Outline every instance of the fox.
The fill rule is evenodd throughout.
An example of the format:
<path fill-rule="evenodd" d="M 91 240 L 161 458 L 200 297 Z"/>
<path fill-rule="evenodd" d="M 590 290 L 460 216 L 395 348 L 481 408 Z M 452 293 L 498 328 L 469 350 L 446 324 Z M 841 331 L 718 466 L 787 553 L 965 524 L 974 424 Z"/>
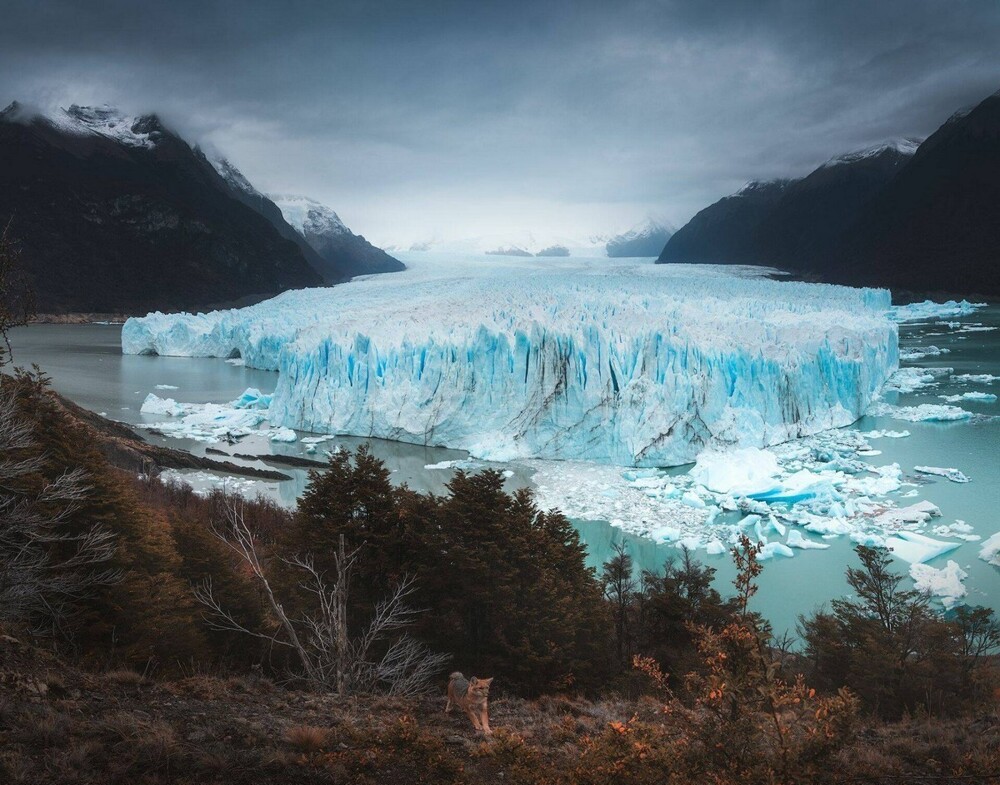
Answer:
<path fill-rule="evenodd" d="M 447 690 L 447 704 L 445 708 L 446 713 L 450 712 L 453 705 L 465 711 L 476 730 L 488 735 L 493 734 L 489 725 L 488 710 L 488 699 L 489 691 L 493 678 L 481 679 L 473 677 L 467 680 L 460 671 L 450 674 Z"/>

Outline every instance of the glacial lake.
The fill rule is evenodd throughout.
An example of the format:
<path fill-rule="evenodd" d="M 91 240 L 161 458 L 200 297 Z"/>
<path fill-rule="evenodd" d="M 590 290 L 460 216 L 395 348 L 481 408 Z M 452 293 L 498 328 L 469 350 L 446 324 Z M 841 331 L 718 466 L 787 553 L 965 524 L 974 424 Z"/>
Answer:
<path fill-rule="evenodd" d="M 138 410 L 149 393 L 191 403 L 227 403 L 252 386 L 270 393 L 277 375 L 213 359 L 121 355 L 119 325 L 85 325 L 33 325 L 15 330 L 12 337 L 16 364 L 26 366 L 36 364 L 51 377 L 54 388 L 86 408 L 132 425 L 149 425 L 164 420 L 162 415 L 144 415 Z M 880 454 L 863 458 L 874 466 L 898 462 L 908 476 L 920 465 L 957 468 L 972 479 L 969 483 L 954 483 L 942 477 L 921 477 L 914 497 L 897 501 L 900 506 L 927 499 L 939 507 L 943 515 L 925 528 L 929 536 L 934 525 L 964 521 L 983 541 L 1000 529 L 1000 403 L 963 400 L 956 404 L 975 414 L 972 419 L 953 422 L 905 422 L 887 417 L 865 417 L 849 428 L 865 431 L 880 429 L 909 431 L 910 437 L 872 441 Z M 795 557 L 767 561 L 753 605 L 769 619 L 777 632 L 794 631 L 797 617 L 849 592 L 843 573 L 847 565 L 857 562 L 848 537 L 838 537 L 826 551 L 796 551 Z M 933 346 L 945 351 L 902 363 L 903 367 L 952 368 L 954 374 L 1000 374 L 1000 328 L 1000 311 L 997 304 L 967 315 L 900 326 L 902 352 Z M 427 468 L 468 457 L 460 451 L 373 440 L 372 451 L 387 464 L 395 483 L 443 494 L 454 469 Z M 599 569 L 617 542 L 624 541 L 640 569 L 660 570 L 665 560 L 678 556 L 677 546 L 628 534 L 604 521 L 573 521 L 588 549 L 589 563 Z M 967 542 L 956 550 L 929 563 L 938 569 L 953 559 L 968 573 L 966 603 L 991 606 L 1000 613 L 1000 570 L 978 558 L 980 542 Z M 148 440 L 205 455 L 206 447 L 251 454 L 282 453 L 322 460 L 322 450 L 337 445 L 352 449 L 366 440 L 341 436 L 319 445 L 320 451 L 307 456 L 304 443 L 274 443 L 261 436 L 245 437 L 237 447 L 160 436 L 145 431 Z M 291 507 L 306 484 L 306 471 L 275 466 L 293 477 L 292 481 L 267 483 L 195 472 L 184 475 L 196 488 L 224 485 L 244 493 L 266 493 Z M 907 393 L 886 393 L 886 402 L 903 406 L 942 402 L 939 397 L 977 391 L 1000 394 L 1000 381 L 974 385 L 945 375 L 935 385 Z M 494 467 L 508 472 L 508 488 L 531 487 L 534 468 L 515 463 L 509 465 L 475 462 L 476 467 Z M 729 594 L 733 570 L 727 555 L 709 556 L 699 551 L 696 558 L 717 568 L 718 589 Z M 898 571 L 906 574 L 909 564 L 897 559 Z"/>

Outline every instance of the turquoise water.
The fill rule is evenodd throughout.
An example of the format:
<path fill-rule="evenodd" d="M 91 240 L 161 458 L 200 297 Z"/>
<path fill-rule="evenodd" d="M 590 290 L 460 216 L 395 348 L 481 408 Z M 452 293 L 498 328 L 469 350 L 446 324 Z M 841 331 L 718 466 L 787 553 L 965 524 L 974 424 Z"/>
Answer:
<path fill-rule="evenodd" d="M 123 356 L 120 350 L 120 327 L 109 325 L 35 325 L 14 331 L 15 360 L 22 365 L 37 363 L 51 376 L 56 389 L 87 408 L 133 425 L 160 421 L 163 417 L 142 415 L 138 410 L 148 393 L 196 403 L 231 401 L 248 387 L 273 390 L 275 374 L 236 366 L 215 359 Z M 866 431 L 876 429 L 909 430 L 910 438 L 872 440 L 872 447 L 883 453 L 866 459 L 876 467 L 897 461 L 908 476 L 917 464 L 958 468 L 973 480 L 960 485 L 938 477 L 922 479 L 916 498 L 896 499 L 903 506 L 927 498 L 942 509 L 941 525 L 964 519 L 984 540 L 1000 528 L 1000 404 L 965 401 L 956 404 L 978 415 L 973 420 L 947 423 L 911 423 L 884 417 L 867 417 L 849 427 Z M 796 618 L 849 591 L 843 576 L 846 566 L 856 561 L 850 541 L 839 537 L 827 551 L 799 551 L 794 558 L 767 561 L 754 605 L 771 621 L 776 631 L 794 631 Z M 902 365 L 954 369 L 954 374 L 1000 374 L 1000 330 L 971 332 L 928 323 L 901 326 L 902 349 L 933 345 L 950 351 Z M 441 494 L 453 471 L 425 468 L 432 464 L 465 458 L 461 451 L 374 440 L 372 449 L 388 466 L 396 483 Z M 599 569 L 616 542 L 625 541 L 639 569 L 660 570 L 665 560 L 679 553 L 674 546 L 627 534 L 603 521 L 574 521 L 588 549 L 589 564 Z M 951 558 L 967 571 L 968 603 L 1000 608 L 1000 570 L 977 558 L 979 543 L 972 542 L 930 564 L 940 568 Z M 945 403 L 936 396 L 976 390 L 1000 394 L 1000 380 L 990 385 L 958 383 L 945 376 L 938 385 L 906 394 L 886 394 L 888 403 L 909 406 L 925 403 Z M 306 471 L 280 468 L 294 477 L 290 482 L 250 484 L 291 506 L 306 485 Z M 302 443 L 274 444 L 261 437 L 248 437 L 236 448 L 218 444 L 213 447 L 250 454 L 280 453 L 305 455 Z M 717 569 L 719 589 L 728 593 L 734 570 L 727 556 L 697 556 Z M 1000 306 L 991 306 L 954 321 L 1000 328 Z M 508 488 L 530 486 L 531 470 L 516 464 L 498 467 L 510 472 Z M 149 440 L 203 454 L 206 444 L 149 435 Z M 337 444 L 350 449 L 365 440 L 341 438 L 321 446 Z M 176 390 L 155 390 L 158 384 L 176 385 Z M 909 565 L 899 561 L 899 571 L 905 573 Z M 193 477 L 193 484 L 204 483 L 204 477 Z"/>

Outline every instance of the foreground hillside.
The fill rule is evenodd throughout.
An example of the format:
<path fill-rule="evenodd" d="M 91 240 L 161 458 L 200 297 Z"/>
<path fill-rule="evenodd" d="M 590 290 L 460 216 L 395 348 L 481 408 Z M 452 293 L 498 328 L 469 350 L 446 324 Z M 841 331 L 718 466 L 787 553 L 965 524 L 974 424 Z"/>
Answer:
<path fill-rule="evenodd" d="M 258 674 L 223 676 L 197 674 L 166 681 L 150 679 L 131 669 L 82 672 L 14 636 L 0 632 L 0 777 L 6 784 L 218 783 L 222 785 L 256 785 L 260 783 L 521 783 L 628 785 L 632 783 L 760 782 L 749 770 L 744 779 L 718 770 L 685 771 L 680 742 L 656 699 L 498 698 L 491 703 L 492 738 L 476 736 L 464 716 L 443 713 L 443 693 L 419 699 L 361 698 L 348 700 L 280 686 Z M 849 782 L 878 784 L 894 782 L 987 783 L 1000 767 L 1000 720 L 995 713 L 957 720 L 915 719 L 891 723 L 868 722 L 852 730 L 850 742 L 836 752 L 827 767 L 802 782 L 828 783 Z"/>

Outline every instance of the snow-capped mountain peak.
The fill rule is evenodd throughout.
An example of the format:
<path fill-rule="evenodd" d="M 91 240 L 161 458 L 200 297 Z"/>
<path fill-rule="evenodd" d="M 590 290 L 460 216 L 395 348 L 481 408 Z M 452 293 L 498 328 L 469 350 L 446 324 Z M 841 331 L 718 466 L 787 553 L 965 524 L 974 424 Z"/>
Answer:
<path fill-rule="evenodd" d="M 823 164 L 823 169 L 844 164 L 848 164 L 877 157 L 889 151 L 893 151 L 907 157 L 912 156 L 923 140 L 911 137 L 887 140 L 871 146 L 839 155 L 832 158 Z"/>
<path fill-rule="evenodd" d="M 305 237 L 347 234 L 349 230 L 334 211 L 327 206 L 304 196 L 271 194 L 269 198 L 278 206 L 287 222 L 298 232 Z"/>
<path fill-rule="evenodd" d="M 101 136 L 130 147 L 143 148 L 153 148 L 165 130 L 157 115 L 128 115 L 107 104 L 97 107 L 72 105 L 67 109 L 62 108 L 49 112 L 38 111 L 14 102 L 3 112 L 4 119 L 27 123 L 40 120 L 63 132 L 80 136 Z"/>

